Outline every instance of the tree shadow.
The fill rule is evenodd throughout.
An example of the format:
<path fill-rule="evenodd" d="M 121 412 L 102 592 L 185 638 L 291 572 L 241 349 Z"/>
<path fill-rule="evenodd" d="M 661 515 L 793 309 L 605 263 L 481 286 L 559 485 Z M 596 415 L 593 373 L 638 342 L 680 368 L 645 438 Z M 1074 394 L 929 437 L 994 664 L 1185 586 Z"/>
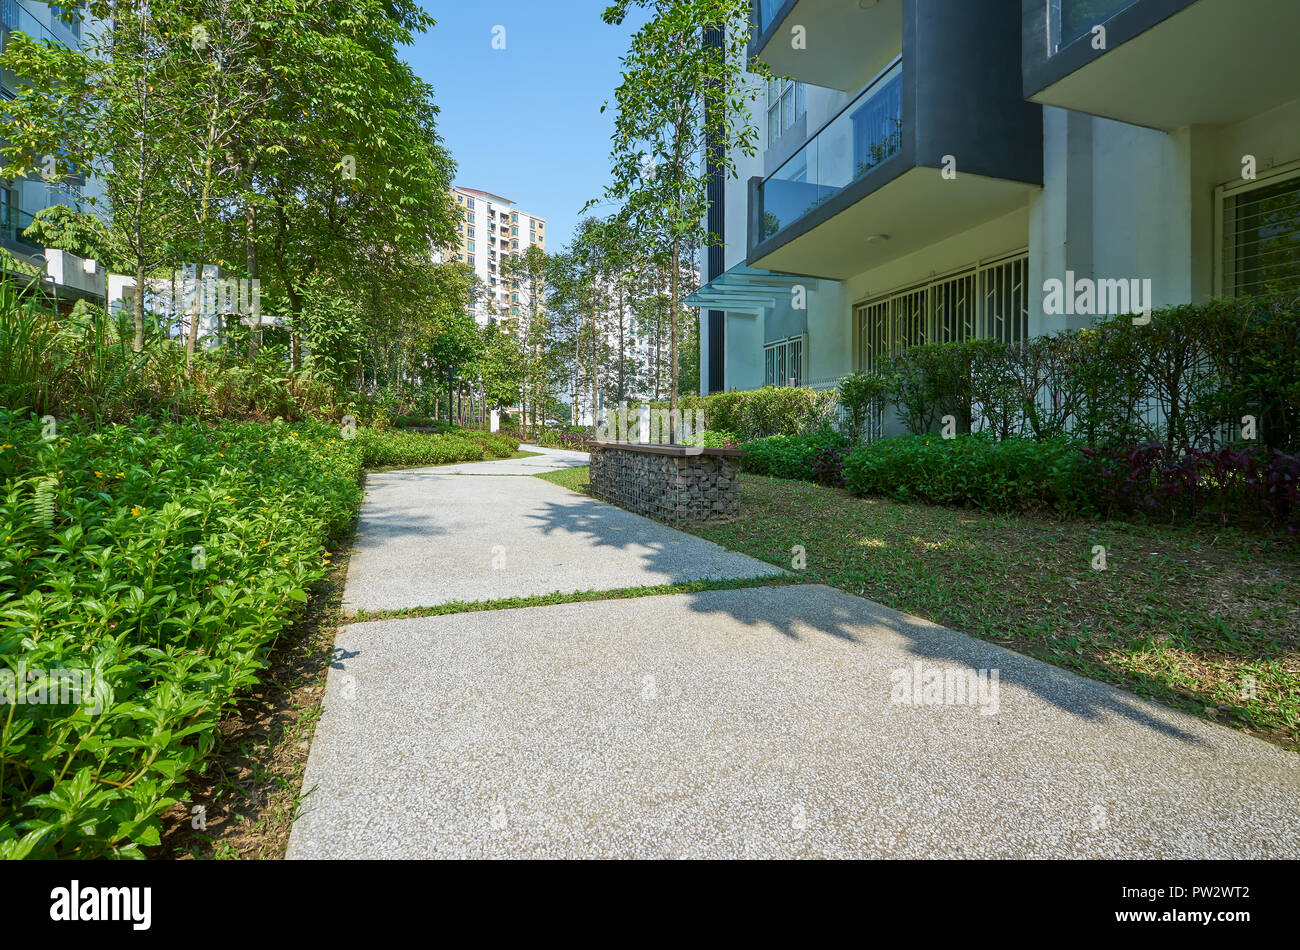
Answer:
<path fill-rule="evenodd" d="M 719 615 L 750 628 L 768 628 L 793 641 L 819 634 L 858 645 L 880 638 L 887 630 L 907 639 L 906 652 L 899 655 L 900 667 L 918 659 L 965 666 L 974 671 L 998 669 L 1001 685 L 1020 687 L 1063 711 L 1086 720 L 1099 720 L 1109 712 L 1167 736 L 1191 743 L 1204 744 L 1200 737 L 1152 714 L 1148 702 L 1116 688 L 985 641 L 891 609 L 870 600 L 820 585 L 796 585 L 728 591 L 711 591 L 689 594 L 693 611 Z M 640 546 L 648 569 L 685 581 L 741 576 L 712 573 L 706 565 L 690 566 L 700 553 L 739 556 L 705 540 L 597 500 L 576 495 L 564 501 L 544 504 L 532 518 L 540 523 L 544 535 L 563 532 L 585 536 L 595 549 Z M 773 565 L 750 558 L 755 568 L 748 576 L 757 577 L 787 573 Z M 1180 714 L 1169 709 L 1170 718 Z"/>

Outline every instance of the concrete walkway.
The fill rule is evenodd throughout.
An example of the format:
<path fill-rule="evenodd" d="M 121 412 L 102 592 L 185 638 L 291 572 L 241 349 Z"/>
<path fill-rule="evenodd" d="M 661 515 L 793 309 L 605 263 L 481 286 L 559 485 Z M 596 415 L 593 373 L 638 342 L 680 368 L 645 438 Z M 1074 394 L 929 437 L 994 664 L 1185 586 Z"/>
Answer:
<path fill-rule="evenodd" d="M 538 457 L 372 474 L 367 478 L 365 499 L 344 592 L 344 612 L 392 610 L 435 606 L 452 601 L 472 601 L 657 585 L 707 579 L 760 577 L 783 573 L 780 569 L 533 477 L 488 477 L 527 467 L 528 474 L 587 462 L 585 454 L 547 451 Z"/>
<path fill-rule="evenodd" d="M 342 628 L 304 781 L 305 804 L 292 836 L 288 857 L 1300 857 L 1300 756 L 989 644 L 823 586 L 805 585 L 578 603 L 355 624 Z M 408 560 L 386 562 L 412 603 L 471 589 L 530 590 L 587 576 L 587 590 L 629 576 L 660 577 L 670 560 L 677 575 L 772 570 L 628 514 L 530 478 L 482 478 L 428 471 L 373 476 L 362 523 L 386 528 L 354 556 L 351 571 L 397 542 Z M 425 581 L 416 563 L 475 563 L 491 535 L 519 545 L 525 581 L 481 580 L 511 573 L 512 557 L 493 575 L 464 570 L 455 584 Z M 364 607 L 381 598 L 349 577 L 348 589 Z M 981 693 L 967 677 L 989 671 Z M 381 596 L 401 600 L 396 581 Z"/>

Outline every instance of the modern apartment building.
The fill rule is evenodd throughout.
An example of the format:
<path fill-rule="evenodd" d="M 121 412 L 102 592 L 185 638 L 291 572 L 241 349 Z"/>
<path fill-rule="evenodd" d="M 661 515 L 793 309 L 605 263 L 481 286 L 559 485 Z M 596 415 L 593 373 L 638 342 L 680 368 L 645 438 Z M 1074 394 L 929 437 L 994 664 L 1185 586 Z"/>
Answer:
<path fill-rule="evenodd" d="M 85 261 L 60 251 L 46 249 L 22 235 L 37 212 L 57 204 L 85 210 L 84 201 L 102 192 L 98 182 L 75 173 L 56 180 L 33 178 L 0 181 L 0 246 L 14 259 L 8 266 L 20 271 L 20 276 L 42 275 L 42 287 L 55 299 L 67 307 L 78 298 L 104 302 L 106 288 L 103 268 L 95 261 Z M 79 48 L 84 38 L 100 25 L 90 16 L 83 22 L 64 23 L 58 16 L 59 6 L 34 0 L 0 0 L 0 46 L 7 46 L 12 32 L 21 31 L 34 39 Z M 18 80 L 9 70 L 0 70 L 0 99 L 14 99 Z"/>
<path fill-rule="evenodd" d="M 716 180 L 710 226 L 726 240 L 701 261 L 707 283 L 685 302 L 701 307 L 702 387 L 710 392 L 790 383 L 826 387 L 849 372 L 872 369 L 879 354 L 900 346 L 981 337 L 1011 341 L 1089 324 L 1096 314 L 1054 307 L 1045 292 L 1049 281 L 1116 281 L 1110 299 L 1122 314 L 1136 308 L 1127 281 L 1148 281 L 1152 307 L 1300 285 L 1300 8 L 1298 0 L 754 0 L 749 51 L 789 80 L 768 82 L 759 120 L 765 146 L 753 158 L 739 157 L 740 179 Z"/>
<path fill-rule="evenodd" d="M 520 255 L 531 245 L 546 250 L 545 219 L 519 210 L 514 202 L 492 193 L 454 186 L 453 193 L 463 217 L 457 228 L 458 246 L 454 253 L 456 259 L 469 264 L 489 291 L 476 307 L 475 318 L 481 324 L 493 318 L 517 317 L 527 309 L 530 292 L 524 282 L 507 276 L 503 269 L 503 261 Z"/>

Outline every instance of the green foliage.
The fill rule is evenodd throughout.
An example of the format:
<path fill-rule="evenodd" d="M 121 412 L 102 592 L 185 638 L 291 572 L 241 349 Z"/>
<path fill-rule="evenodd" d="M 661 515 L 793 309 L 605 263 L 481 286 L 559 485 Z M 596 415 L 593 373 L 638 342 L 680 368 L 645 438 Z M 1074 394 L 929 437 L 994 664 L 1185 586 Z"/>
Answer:
<path fill-rule="evenodd" d="M 847 438 L 828 427 L 810 432 L 792 435 L 775 435 L 749 442 L 743 445 L 746 454 L 741 459 L 742 471 L 791 479 L 816 480 L 815 464 L 821 454 L 828 449 L 845 449 L 850 442 Z"/>
<path fill-rule="evenodd" d="M 1034 440 L 1019 438 L 999 440 L 980 434 L 947 439 L 917 434 L 886 439 L 853 449 L 843 462 L 846 485 L 857 495 L 884 495 L 898 500 L 983 508 L 993 512 L 1044 508 L 1066 513 L 1086 512 L 1091 506 L 1087 475 L 1090 463 L 1077 444 L 1065 439 Z"/>
<path fill-rule="evenodd" d="M 1255 416 L 1260 442 L 1273 449 L 1293 451 L 1300 446 L 1300 301 L 1289 295 L 1169 307 L 1154 312 L 1148 325 L 1134 325 L 1129 315 L 1109 318 L 1088 329 L 1035 338 L 1011 345 L 982 340 L 910 347 L 888 359 L 880 377 L 867 382 L 848 376 L 841 386 L 841 399 L 852 415 L 859 404 L 877 397 L 882 385 L 909 431 L 915 434 L 933 432 L 943 415 L 954 415 L 959 432 L 969 431 L 972 418 L 994 437 L 1060 438 L 1068 433 L 1092 445 L 1121 445 L 1155 440 L 1170 448 L 1185 449 L 1215 441 L 1224 425 L 1239 433 L 1243 415 Z"/>
<path fill-rule="evenodd" d="M 324 378 L 340 384 L 352 379 L 360 355 L 365 325 L 358 306 L 335 280 L 315 273 L 303 281 L 301 311 L 292 325 L 309 352 L 308 363 L 319 370 Z"/>
<path fill-rule="evenodd" d="M 615 90 L 616 111 L 611 158 L 611 181 L 605 190 L 605 198 L 620 205 L 619 219 L 648 250 L 646 256 L 667 264 L 669 272 L 669 408 L 677 410 L 682 364 L 680 353 L 680 268 L 685 250 L 720 242 L 723 236 L 708 234 L 706 224 L 709 189 L 715 174 L 725 178 L 737 175 L 737 157 L 754 155 L 759 137 L 748 106 L 760 93 L 745 71 L 766 72 L 762 64 L 751 62 L 747 53 L 750 0 L 619 0 L 605 9 L 602 19 L 611 24 L 622 24 L 632 7 L 644 7 L 648 17 L 633 34 L 628 52 L 622 59 L 621 83 Z"/>
<path fill-rule="evenodd" d="M 89 213 L 75 210 L 62 204 L 55 204 L 40 210 L 33 217 L 33 222 L 24 230 L 24 237 L 45 247 L 59 249 L 85 259 L 93 259 L 108 267 L 116 267 L 116 257 L 110 249 L 110 239 L 108 231 L 98 217 Z"/>
<path fill-rule="evenodd" d="M 706 396 L 686 396 L 681 399 L 682 410 L 693 409 L 702 415 L 704 427 L 733 434 L 743 441 L 779 434 L 791 435 L 818 429 L 830 423 L 835 416 L 836 392 L 832 390 L 818 392 L 807 388 L 787 387 L 764 387 L 756 390 L 710 394 Z M 667 409 L 666 403 L 651 403 L 652 408 Z M 631 402 L 630 407 L 635 409 L 639 404 Z"/>
<path fill-rule="evenodd" d="M 359 505 L 360 452 L 334 428 L 320 425 L 160 424 L 146 419 L 96 430 L 74 422 L 62 424 L 56 438 L 45 442 L 40 421 L 0 411 L 0 671 L 84 671 L 93 687 L 80 704 L 0 704 L 0 857 L 140 857 L 140 847 L 159 843 L 159 815 L 177 801 L 177 787 L 213 746 L 221 717 L 257 678 L 269 650 L 327 569 L 326 547 L 345 533 Z"/>
<path fill-rule="evenodd" d="M 201 350 L 188 365 L 183 345 L 152 328 L 137 351 L 130 317 L 81 302 L 64 318 L 31 299 L 24 299 L 10 282 L 0 281 L 0 406 L 62 417 L 80 415 L 103 421 L 127 421 L 142 413 L 181 418 L 301 419 L 310 415 L 337 417 L 336 405 L 342 395 L 336 379 L 320 373 L 311 362 L 305 369 L 294 371 L 283 353 L 269 347 L 250 360 L 223 347 Z"/>
<path fill-rule="evenodd" d="M 355 441 L 365 468 L 412 467 L 478 461 L 494 458 L 507 458 L 518 449 L 518 441 L 508 436 L 454 428 L 444 433 L 429 433 L 361 428 L 356 431 Z"/>
<path fill-rule="evenodd" d="M 712 430 L 706 429 L 687 437 L 682 440 L 683 445 L 708 448 L 721 448 L 734 446 L 739 443 L 739 439 L 731 432 Z"/>
<path fill-rule="evenodd" d="M 838 400 L 849 415 L 851 431 L 855 437 L 860 436 L 871 414 L 880 411 L 887 402 L 890 388 L 888 379 L 878 374 L 860 372 L 841 378 L 837 388 Z"/>
<path fill-rule="evenodd" d="M 890 360 L 887 375 L 890 391 L 902 419 L 910 432 L 921 433 L 935 431 L 945 415 L 952 415 L 956 421 L 957 431 L 966 432 L 970 430 L 972 414 L 974 367 L 978 356 L 985 347 L 998 345 L 987 341 L 971 341 L 957 343 L 920 345 L 907 348 Z"/>

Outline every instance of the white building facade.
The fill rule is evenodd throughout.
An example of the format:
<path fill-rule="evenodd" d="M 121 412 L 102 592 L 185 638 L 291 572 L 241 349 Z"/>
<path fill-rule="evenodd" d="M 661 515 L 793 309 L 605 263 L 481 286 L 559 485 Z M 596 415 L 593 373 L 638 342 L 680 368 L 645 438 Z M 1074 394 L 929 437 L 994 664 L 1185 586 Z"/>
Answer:
<path fill-rule="evenodd" d="M 462 217 L 457 226 L 458 243 L 451 257 L 470 265 L 487 289 L 487 294 L 477 302 L 474 316 L 481 325 L 492 319 L 516 318 L 527 311 L 530 301 L 530 290 L 526 282 L 506 274 L 504 264 L 509 258 L 521 256 L 529 246 L 536 246 L 544 252 L 546 248 L 546 223 L 544 218 L 521 210 L 511 200 L 489 192 L 456 186 L 452 191 Z"/>
<path fill-rule="evenodd" d="M 792 80 L 768 83 L 757 112 L 763 146 L 753 158 L 738 156 L 739 178 L 717 183 L 713 213 L 726 244 L 701 260 L 706 285 L 686 301 L 700 307 L 702 386 L 705 393 L 791 383 L 827 387 L 899 346 L 983 337 L 1007 341 L 1087 326 L 1094 314 L 1057 312 L 1044 293 L 1052 280 L 1148 281 L 1153 308 L 1300 284 L 1300 4 L 1291 0 L 754 0 L 749 51 Z"/>

